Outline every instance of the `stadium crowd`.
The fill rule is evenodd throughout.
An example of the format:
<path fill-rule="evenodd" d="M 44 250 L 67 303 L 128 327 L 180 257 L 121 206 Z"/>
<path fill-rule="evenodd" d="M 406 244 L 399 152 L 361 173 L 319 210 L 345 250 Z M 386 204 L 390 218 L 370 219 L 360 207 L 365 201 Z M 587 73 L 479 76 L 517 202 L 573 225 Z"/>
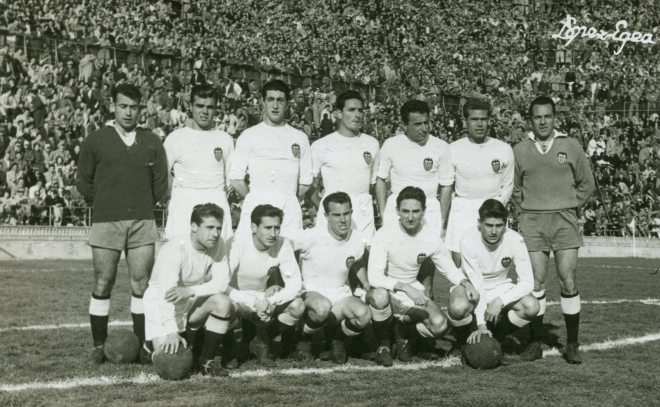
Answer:
<path fill-rule="evenodd" d="M 246 128 L 262 121 L 258 81 L 230 77 L 228 66 L 242 66 L 261 71 L 261 80 L 290 75 L 304 77 L 288 113 L 290 125 L 302 130 L 313 140 L 335 131 L 336 115 L 333 108 L 337 85 L 359 87 L 370 100 L 363 130 L 382 141 L 401 132 L 397 109 L 411 96 L 430 104 L 435 135 L 451 142 L 466 135 L 459 107 L 468 98 L 487 98 L 494 108 L 490 128 L 491 136 L 515 145 L 529 132 L 525 109 L 531 97 L 544 92 L 558 104 L 557 129 L 580 140 L 591 159 L 600 189 L 581 213 L 585 235 L 631 235 L 633 218 L 639 234 L 656 237 L 660 228 L 660 123 L 659 44 L 628 43 L 617 56 L 621 42 L 579 38 L 565 46 L 565 40 L 552 39 L 568 13 L 588 28 L 592 26 L 612 32 L 617 21 L 625 19 L 630 29 L 656 35 L 660 30 L 660 13 L 651 0 L 620 2 L 610 0 L 563 2 L 523 0 L 488 3 L 471 1 L 446 2 L 377 0 L 365 1 L 241 1 L 184 3 L 179 16 L 170 2 L 113 0 L 102 2 L 16 0 L 0 5 L 0 28 L 10 34 L 28 35 L 34 43 L 52 37 L 75 52 L 61 57 L 29 58 L 25 50 L 6 41 L 0 53 L 0 142 L 3 155 L 0 165 L 0 223 L 7 224 L 87 225 L 86 204 L 74 186 L 78 154 L 85 137 L 111 119 L 110 88 L 125 81 L 139 86 L 144 94 L 141 124 L 165 138 L 171 131 L 189 123 L 190 88 L 197 83 L 214 84 L 221 99 L 217 126 L 236 138 Z M 118 65 L 113 49 L 130 50 Z M 159 64 L 157 56 L 167 55 L 175 63 Z M 86 53 L 86 45 L 94 46 L 94 52 Z"/>

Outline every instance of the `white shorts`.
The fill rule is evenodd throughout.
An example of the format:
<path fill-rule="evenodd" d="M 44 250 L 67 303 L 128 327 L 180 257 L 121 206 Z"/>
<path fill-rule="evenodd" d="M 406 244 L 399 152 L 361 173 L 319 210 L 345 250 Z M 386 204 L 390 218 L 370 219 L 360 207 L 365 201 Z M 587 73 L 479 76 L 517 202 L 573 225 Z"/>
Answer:
<path fill-rule="evenodd" d="M 284 214 L 284 218 L 280 230 L 280 234 L 285 237 L 292 236 L 302 229 L 302 212 L 298 198 L 293 194 L 287 194 L 268 191 L 250 191 L 245 198 L 241 208 L 241 215 L 236 234 L 251 234 L 251 216 L 252 212 L 258 205 L 269 204 L 283 210 Z"/>
<path fill-rule="evenodd" d="M 165 238 L 168 239 L 178 235 L 190 233 L 191 216 L 194 206 L 207 203 L 214 203 L 224 210 L 224 216 L 221 236 L 226 242 L 233 234 L 230 208 L 228 203 L 225 191 L 221 189 L 205 189 L 174 187 L 172 190 L 172 197 L 168 207 L 168 216 L 165 231 Z"/>
<path fill-rule="evenodd" d="M 350 195 L 353 211 L 352 220 L 352 227 L 357 230 L 360 231 L 367 242 L 368 247 L 375 233 L 375 225 L 373 207 L 373 200 L 371 194 L 356 194 L 354 195 Z M 324 214 L 322 203 L 325 196 L 321 200 L 321 204 L 317 215 L 315 228 L 327 228 L 327 220 Z"/>
<path fill-rule="evenodd" d="M 501 296 L 516 286 L 516 284 L 513 284 L 511 279 L 507 279 L 507 280 L 492 288 L 485 290 L 484 295 L 484 299 L 486 300 L 486 304 L 490 303 L 494 299 Z M 454 290 L 457 286 L 452 286 L 450 289 L 450 293 Z"/>
<path fill-rule="evenodd" d="M 329 289 L 317 289 L 313 287 L 304 287 L 301 293 L 306 292 L 315 292 L 323 296 L 329 300 L 333 306 L 338 302 L 343 299 L 348 297 L 352 297 L 353 295 L 349 286 L 345 285 L 339 288 Z"/>
<path fill-rule="evenodd" d="M 405 292 L 401 291 L 390 291 L 390 300 L 393 316 L 401 320 L 409 309 L 416 306 L 413 300 L 409 298 Z M 415 282 L 408 284 L 422 293 L 425 291 L 424 287 L 419 281 L 415 281 Z"/>
<path fill-rule="evenodd" d="M 440 203 L 436 197 L 427 197 L 426 204 L 426 210 L 424 216 L 424 222 L 431 227 L 437 229 L 440 236 L 442 236 L 442 219 Z M 385 210 L 383 214 L 383 227 L 391 222 L 395 222 L 399 220 L 399 218 L 396 212 L 396 196 L 393 194 L 388 198 Z"/>
<path fill-rule="evenodd" d="M 485 199 L 469 199 L 457 197 L 453 199 L 449 216 L 447 231 L 445 239 L 445 243 L 448 249 L 454 252 L 460 253 L 460 241 L 465 232 L 477 225 L 479 216 L 478 211 Z"/>
<path fill-rule="evenodd" d="M 147 290 L 144 295 L 143 300 L 145 319 L 145 339 L 149 341 L 156 338 L 165 336 L 172 332 L 167 332 L 165 327 L 158 300 L 156 290 Z M 192 309 L 204 302 L 209 297 L 202 297 L 197 305 L 195 299 L 189 299 L 175 303 L 175 319 L 177 326 L 178 333 L 185 332 L 189 315 Z"/>

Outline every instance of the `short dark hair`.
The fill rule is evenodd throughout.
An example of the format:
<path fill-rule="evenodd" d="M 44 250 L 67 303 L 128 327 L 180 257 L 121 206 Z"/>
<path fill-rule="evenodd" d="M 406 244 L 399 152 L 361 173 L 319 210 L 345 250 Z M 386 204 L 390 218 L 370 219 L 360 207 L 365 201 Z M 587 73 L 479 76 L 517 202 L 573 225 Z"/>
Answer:
<path fill-rule="evenodd" d="M 351 100 L 358 100 L 362 102 L 363 106 L 365 105 L 364 99 L 358 91 L 354 90 L 346 90 L 339 94 L 337 98 L 335 106 L 338 110 L 342 111 L 345 106 L 346 101 Z"/>
<path fill-rule="evenodd" d="M 198 226 L 200 226 L 205 218 L 213 217 L 218 220 L 222 223 L 224 219 L 224 210 L 217 205 L 212 203 L 203 204 L 197 205 L 193 208 L 191 216 L 191 223 L 194 223 Z"/>
<path fill-rule="evenodd" d="M 400 208 L 401 202 L 408 199 L 413 199 L 419 201 L 421 204 L 423 209 L 426 209 L 426 196 L 423 190 L 417 187 L 407 186 L 401 191 L 397 197 L 396 201 L 397 205 L 397 208 Z"/>
<path fill-rule="evenodd" d="M 537 105 L 550 105 L 552 106 L 553 114 L 554 116 L 556 114 L 555 103 L 552 99 L 546 96 L 542 95 L 534 99 L 530 104 L 528 112 L 530 121 L 533 115 L 533 107 Z"/>
<path fill-rule="evenodd" d="M 268 91 L 279 91 L 284 93 L 287 101 L 291 100 L 291 92 L 290 88 L 284 81 L 277 79 L 271 80 L 267 82 L 262 86 L 261 91 L 261 96 L 265 99 Z"/>
<path fill-rule="evenodd" d="M 487 199 L 481 206 L 478 211 L 480 221 L 483 221 L 488 218 L 492 218 L 501 219 L 506 225 L 507 219 L 507 212 L 506 208 L 503 203 L 495 199 Z"/>
<path fill-rule="evenodd" d="M 281 222 L 283 220 L 284 212 L 280 209 L 269 204 L 259 205 L 252 211 L 251 216 L 251 223 L 259 226 L 261 222 L 263 217 L 279 217 Z"/>
<path fill-rule="evenodd" d="M 141 102 L 142 98 L 142 94 L 138 87 L 131 84 L 123 83 L 114 87 L 111 92 L 112 98 L 113 103 L 116 103 L 118 95 L 121 94 L 127 97 L 132 100 L 137 100 L 135 101 Z"/>
<path fill-rule="evenodd" d="M 352 211 L 352 203 L 350 197 L 347 193 L 343 192 L 335 192 L 328 195 L 324 198 L 323 203 L 323 207 L 326 214 L 329 213 L 329 204 L 332 203 L 340 204 L 349 203 L 350 208 Z"/>
<path fill-rule="evenodd" d="M 417 100 L 409 100 L 404 103 L 400 109 L 400 113 L 402 121 L 407 124 L 411 113 L 426 114 L 430 114 L 430 109 L 427 103 L 423 101 Z"/>
<path fill-rule="evenodd" d="M 484 100 L 478 99 L 468 99 L 466 103 L 464 104 L 463 109 L 463 118 L 468 119 L 470 111 L 475 111 L 480 110 L 487 111 L 488 117 L 490 117 L 492 112 L 490 103 Z"/>
<path fill-rule="evenodd" d="M 215 88 L 214 89 L 212 85 L 200 84 L 192 87 L 190 99 L 191 104 L 194 103 L 194 99 L 196 96 L 202 99 L 211 98 L 215 99 L 216 103 L 218 98 Z"/>

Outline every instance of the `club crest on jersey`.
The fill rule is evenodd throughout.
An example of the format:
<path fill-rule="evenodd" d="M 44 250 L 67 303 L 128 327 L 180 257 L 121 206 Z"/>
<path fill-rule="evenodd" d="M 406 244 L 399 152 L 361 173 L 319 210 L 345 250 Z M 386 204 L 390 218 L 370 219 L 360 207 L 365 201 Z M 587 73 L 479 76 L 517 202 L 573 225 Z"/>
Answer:
<path fill-rule="evenodd" d="M 493 159 L 491 163 L 493 171 L 496 173 L 499 173 L 502 167 L 501 163 L 499 159 Z"/>
<path fill-rule="evenodd" d="M 419 253 L 417 257 L 417 264 L 420 265 L 424 262 L 427 257 L 428 256 L 424 253 Z"/>
<path fill-rule="evenodd" d="M 372 156 L 370 152 L 368 151 L 366 151 L 363 153 L 363 157 L 367 165 L 371 165 L 372 160 Z"/>
<path fill-rule="evenodd" d="M 351 269 L 355 262 L 355 257 L 353 256 L 349 256 L 346 260 L 346 265 L 347 269 Z"/>
<path fill-rule="evenodd" d="M 423 162 L 424 168 L 426 171 L 430 171 L 432 169 L 433 165 L 433 159 L 431 158 L 425 158 Z"/>
<path fill-rule="evenodd" d="M 299 144 L 295 143 L 294 143 L 291 148 L 293 154 L 296 158 L 300 158 L 300 148 Z"/>
<path fill-rule="evenodd" d="M 513 260 L 509 257 L 504 257 L 501 261 L 502 266 L 506 268 L 507 268 L 511 265 L 512 261 Z"/>
<path fill-rule="evenodd" d="M 564 152 L 559 152 L 557 155 L 557 160 L 559 163 L 560 164 L 565 164 L 565 163 L 567 159 L 567 154 Z"/>
<path fill-rule="evenodd" d="M 214 153 L 216 161 L 221 162 L 223 159 L 223 152 L 221 148 L 220 147 L 216 147 L 214 150 Z"/>

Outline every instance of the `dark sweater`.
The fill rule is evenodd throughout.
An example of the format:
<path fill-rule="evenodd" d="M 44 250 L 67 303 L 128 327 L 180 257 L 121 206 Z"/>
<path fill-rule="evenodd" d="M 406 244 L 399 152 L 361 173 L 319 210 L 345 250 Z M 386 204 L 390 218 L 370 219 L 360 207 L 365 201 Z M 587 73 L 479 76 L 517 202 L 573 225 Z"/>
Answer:
<path fill-rule="evenodd" d="M 159 137 L 145 129 L 137 128 L 135 143 L 129 147 L 124 143 L 113 126 L 106 126 L 92 133 L 85 139 L 80 152 L 77 177 L 77 187 L 88 203 L 93 201 L 93 222 L 108 222 L 112 221 L 154 219 L 154 207 L 167 190 L 168 182 L 166 153 Z"/>
<path fill-rule="evenodd" d="M 512 197 L 524 212 L 557 212 L 568 209 L 578 208 L 583 206 L 595 190 L 595 184 L 592 172 L 584 152 L 580 144 L 575 139 L 564 137 L 555 137 L 551 149 L 545 154 L 540 154 L 533 140 L 527 138 L 514 147 L 515 164 L 514 187 Z"/>

